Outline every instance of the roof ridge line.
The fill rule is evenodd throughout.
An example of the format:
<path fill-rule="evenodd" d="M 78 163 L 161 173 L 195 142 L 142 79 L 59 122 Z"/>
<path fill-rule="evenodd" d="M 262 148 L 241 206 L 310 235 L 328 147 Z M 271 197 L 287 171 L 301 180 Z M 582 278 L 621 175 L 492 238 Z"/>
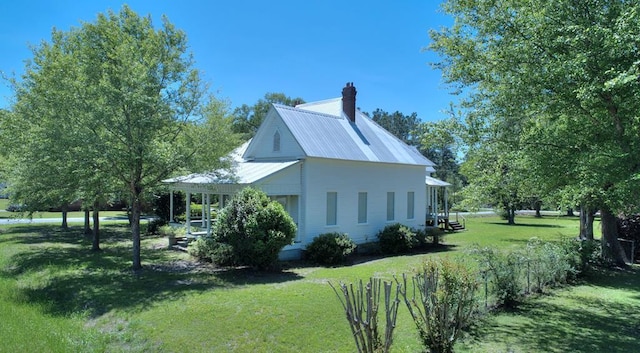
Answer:
<path fill-rule="evenodd" d="M 277 109 L 281 108 L 289 110 L 299 111 L 310 114 L 326 117 L 336 119 L 338 120 L 345 119 L 342 115 L 338 116 L 326 113 L 323 113 L 315 111 L 300 108 L 274 103 L 273 104 L 276 109 Z"/>

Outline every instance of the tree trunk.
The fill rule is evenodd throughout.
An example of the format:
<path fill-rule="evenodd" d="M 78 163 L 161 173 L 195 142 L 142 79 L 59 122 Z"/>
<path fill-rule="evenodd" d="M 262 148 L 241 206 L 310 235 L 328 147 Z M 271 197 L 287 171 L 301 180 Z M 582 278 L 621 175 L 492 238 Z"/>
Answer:
<path fill-rule="evenodd" d="M 569 208 L 568 207 L 566 216 L 571 216 L 571 217 L 575 216 L 573 210 L 573 208 Z"/>
<path fill-rule="evenodd" d="M 85 209 L 84 212 L 84 234 L 87 235 L 91 234 L 92 231 L 90 225 L 90 211 L 89 209 Z"/>
<path fill-rule="evenodd" d="M 542 202 L 538 200 L 534 202 L 535 213 L 535 217 L 537 218 L 541 218 L 541 206 Z"/>
<path fill-rule="evenodd" d="M 601 223 L 602 235 L 601 239 L 602 255 L 603 258 L 611 261 L 620 266 L 625 266 L 626 262 L 626 255 L 618 239 L 617 224 L 617 220 L 610 210 L 605 207 L 601 208 Z"/>
<path fill-rule="evenodd" d="M 92 251 L 100 251 L 100 243 L 99 222 L 99 204 L 98 202 L 94 202 L 93 211 L 93 224 L 94 222 L 93 232 Z"/>
<path fill-rule="evenodd" d="M 513 207 L 507 207 L 507 212 L 508 224 L 511 225 L 515 225 L 515 208 Z"/>
<path fill-rule="evenodd" d="M 67 220 L 68 212 L 66 207 L 63 207 L 62 210 L 62 223 L 61 227 L 63 230 L 67 230 L 68 228 L 68 224 Z"/>
<path fill-rule="evenodd" d="M 594 218 L 594 213 L 591 208 L 587 205 L 581 205 L 580 218 L 580 229 L 579 238 L 583 240 L 594 240 L 593 226 Z"/>
<path fill-rule="evenodd" d="M 142 269 L 140 252 L 141 248 L 140 229 L 141 204 L 140 199 L 140 193 L 136 191 L 132 201 L 131 208 L 131 215 L 130 222 L 132 231 L 133 243 L 133 270 L 137 271 Z"/>

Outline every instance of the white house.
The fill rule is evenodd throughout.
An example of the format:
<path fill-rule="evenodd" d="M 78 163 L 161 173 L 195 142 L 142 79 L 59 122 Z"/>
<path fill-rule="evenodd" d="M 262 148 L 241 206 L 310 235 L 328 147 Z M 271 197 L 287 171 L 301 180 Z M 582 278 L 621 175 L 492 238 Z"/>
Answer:
<path fill-rule="evenodd" d="M 211 234 L 211 216 L 206 212 L 213 205 L 223 206 L 233 193 L 247 186 L 258 188 L 282 204 L 297 224 L 298 232 L 294 244 L 284 249 L 281 258 L 295 258 L 319 234 L 330 232 L 345 232 L 357 243 L 373 242 L 377 233 L 388 224 L 397 222 L 415 228 L 425 227 L 428 218 L 434 219 L 437 226 L 437 190 L 444 188 L 447 184 L 430 177 L 434 164 L 415 149 L 407 145 L 356 109 L 356 90 L 351 82 L 343 88 L 342 97 L 299 105 L 292 107 L 274 104 L 253 138 L 233 152 L 234 166 L 230 172 L 220 171 L 207 174 L 195 174 L 166 180 L 172 190 L 186 191 L 188 208 L 192 193 L 201 194 L 205 212 L 199 231 Z M 187 226 L 190 234 L 192 221 L 188 221 Z"/>

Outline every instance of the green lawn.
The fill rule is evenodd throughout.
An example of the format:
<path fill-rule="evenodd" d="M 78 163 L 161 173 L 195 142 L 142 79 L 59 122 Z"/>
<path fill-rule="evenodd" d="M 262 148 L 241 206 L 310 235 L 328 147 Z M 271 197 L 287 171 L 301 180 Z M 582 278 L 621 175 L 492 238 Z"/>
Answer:
<path fill-rule="evenodd" d="M 354 352 L 355 348 L 339 302 L 327 282 L 350 282 L 375 276 L 391 279 L 393 275 L 410 271 L 429 256 L 464 256 L 464 250 L 474 244 L 504 248 L 521 246 L 532 236 L 550 240 L 577 235 L 578 218 L 550 217 L 541 219 L 518 217 L 519 225 L 511 227 L 494 217 L 467 219 L 467 231 L 446 236 L 447 247 L 433 253 L 375 259 L 350 266 L 334 268 L 309 267 L 291 263 L 282 273 L 258 273 L 246 270 L 218 270 L 205 266 L 194 266 L 187 254 L 166 250 L 166 239 L 144 236 L 142 253 L 145 270 L 139 274 L 130 272 L 130 236 L 124 224 L 104 226 L 102 253 L 90 253 L 90 239 L 82 236 L 80 226 L 63 233 L 54 226 L 16 226 L 0 228 L 0 317 L 4 318 L 0 330 L 0 352 L 27 351 L 67 352 L 72 351 L 144 352 L 151 351 L 174 352 Z M 527 301 L 520 311 L 488 316 L 476 324 L 456 349 L 461 352 L 592 352 L 596 351 L 619 352 L 633 351 L 640 343 L 640 270 L 635 268 L 623 273 L 597 272 L 586 283 Z M 419 352 L 420 348 L 414 326 L 405 307 L 400 307 L 394 346 L 394 352 Z"/>
<path fill-rule="evenodd" d="M 47 219 L 52 218 L 59 219 L 63 218 L 61 212 L 35 212 L 30 218 L 37 219 Z M 0 211 L 0 219 L 23 218 L 28 218 L 30 217 L 26 214 L 18 212 L 12 212 Z M 122 211 L 100 211 L 100 217 L 111 217 L 126 218 L 127 216 L 126 212 Z M 84 211 L 76 211 L 74 212 L 68 212 L 67 217 L 70 218 L 84 218 Z M 5 208 L 0 207 L 3 211 Z"/>

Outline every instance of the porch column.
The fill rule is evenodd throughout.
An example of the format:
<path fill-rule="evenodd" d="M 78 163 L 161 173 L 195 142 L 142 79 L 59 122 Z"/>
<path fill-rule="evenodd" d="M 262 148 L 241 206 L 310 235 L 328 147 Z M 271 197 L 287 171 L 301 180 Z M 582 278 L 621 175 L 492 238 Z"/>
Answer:
<path fill-rule="evenodd" d="M 434 193 L 434 205 L 433 209 L 435 210 L 434 221 L 435 226 L 438 227 L 439 210 L 438 199 L 438 195 L 437 188 L 434 188 L 435 192 Z"/>
<path fill-rule="evenodd" d="M 444 200 L 445 214 L 448 219 L 449 216 L 448 197 L 448 188 L 446 187 L 444 187 Z"/>
<path fill-rule="evenodd" d="M 186 220 L 187 228 L 186 230 L 187 234 L 191 234 L 191 230 L 190 223 L 191 225 L 190 209 L 191 197 L 191 193 L 189 192 L 187 192 L 186 199 Z"/>
<path fill-rule="evenodd" d="M 174 197 L 173 190 L 170 190 L 170 217 L 169 221 L 170 223 L 174 222 Z"/>
<path fill-rule="evenodd" d="M 207 215 L 207 236 L 211 236 L 211 223 L 212 219 L 211 214 L 211 195 L 207 193 L 206 196 L 206 201 L 207 207 L 206 205 Z"/>

